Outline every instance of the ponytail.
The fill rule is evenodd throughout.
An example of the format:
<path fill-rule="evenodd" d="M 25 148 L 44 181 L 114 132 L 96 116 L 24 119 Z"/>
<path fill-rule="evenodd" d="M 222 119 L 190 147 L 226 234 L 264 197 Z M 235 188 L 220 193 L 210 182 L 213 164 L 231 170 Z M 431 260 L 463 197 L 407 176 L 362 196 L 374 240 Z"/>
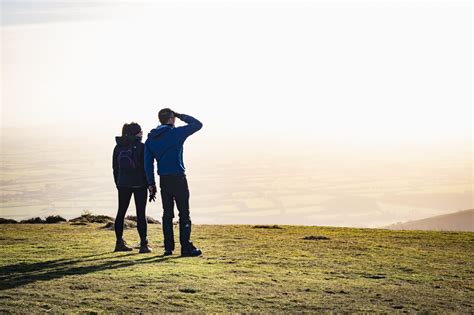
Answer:
<path fill-rule="evenodd" d="M 126 137 L 128 133 L 128 130 L 129 124 L 125 123 L 122 128 L 122 137 Z"/>

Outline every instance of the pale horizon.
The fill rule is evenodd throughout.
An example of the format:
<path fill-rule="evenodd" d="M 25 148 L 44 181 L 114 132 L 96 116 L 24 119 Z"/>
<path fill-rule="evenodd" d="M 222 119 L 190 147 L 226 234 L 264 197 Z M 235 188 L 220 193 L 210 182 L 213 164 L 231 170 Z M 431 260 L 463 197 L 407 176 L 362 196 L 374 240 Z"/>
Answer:
<path fill-rule="evenodd" d="M 124 122 L 140 122 L 145 134 L 158 125 L 157 111 L 164 106 L 194 116 L 204 123 L 204 128 L 185 143 L 185 161 L 190 182 L 192 218 L 195 223 L 263 223 L 375 227 L 473 208 L 472 79 L 472 4 L 468 2 L 432 4 L 426 1 L 365 3 L 355 2 L 209 2 L 204 3 L 160 1 L 139 5 L 98 1 L 85 4 L 78 1 L 67 2 L 2 1 L 1 42 L 1 191 L 0 216 L 20 219 L 56 214 L 69 218 L 77 216 L 84 210 L 115 216 L 116 196 L 110 164 L 114 140 Z M 160 200 L 148 205 L 148 216 L 161 217 Z M 132 205 L 128 213 L 133 215 L 135 210 Z"/>

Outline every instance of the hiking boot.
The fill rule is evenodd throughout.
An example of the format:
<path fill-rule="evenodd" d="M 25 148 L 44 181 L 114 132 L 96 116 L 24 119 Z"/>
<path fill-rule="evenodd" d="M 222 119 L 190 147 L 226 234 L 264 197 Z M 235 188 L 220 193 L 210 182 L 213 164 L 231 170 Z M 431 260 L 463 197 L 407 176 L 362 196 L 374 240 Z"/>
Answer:
<path fill-rule="evenodd" d="M 152 249 L 147 245 L 149 244 L 143 244 L 145 245 L 141 245 L 139 252 L 140 253 L 151 253 L 152 251 Z"/>
<path fill-rule="evenodd" d="M 171 250 L 165 250 L 163 256 L 171 256 L 173 253 Z"/>
<path fill-rule="evenodd" d="M 127 246 L 126 242 L 123 239 L 122 241 L 118 241 L 116 244 L 114 252 L 124 252 L 131 251 L 134 249 L 131 247 Z"/>
<path fill-rule="evenodd" d="M 202 251 L 198 248 L 197 248 L 190 242 L 188 246 L 186 248 L 182 248 L 181 251 L 181 256 L 184 257 L 196 257 L 202 255 Z"/>

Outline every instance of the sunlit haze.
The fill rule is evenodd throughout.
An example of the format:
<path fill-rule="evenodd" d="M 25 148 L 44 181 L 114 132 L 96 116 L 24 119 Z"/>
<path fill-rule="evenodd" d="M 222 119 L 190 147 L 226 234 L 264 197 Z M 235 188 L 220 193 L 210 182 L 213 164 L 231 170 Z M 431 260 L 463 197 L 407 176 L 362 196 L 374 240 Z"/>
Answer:
<path fill-rule="evenodd" d="M 185 159 L 190 185 L 193 223 L 270 223 L 378 227 L 397 222 L 473 208 L 472 131 L 472 8 L 471 2 L 385 1 L 378 2 L 266 1 L 175 2 L 169 1 L 137 4 L 106 1 L 87 2 L 3 1 L 2 7 L 1 44 L 1 192 L 0 213 L 2 217 L 23 218 L 57 213 L 72 218 L 86 209 L 96 213 L 114 214 L 117 206 L 111 166 L 112 150 L 123 123 L 136 120 L 146 132 L 158 125 L 157 111 L 164 106 L 194 116 L 203 122 L 204 128 L 186 141 Z M 146 208 L 150 216 L 161 217 L 160 200 Z"/>

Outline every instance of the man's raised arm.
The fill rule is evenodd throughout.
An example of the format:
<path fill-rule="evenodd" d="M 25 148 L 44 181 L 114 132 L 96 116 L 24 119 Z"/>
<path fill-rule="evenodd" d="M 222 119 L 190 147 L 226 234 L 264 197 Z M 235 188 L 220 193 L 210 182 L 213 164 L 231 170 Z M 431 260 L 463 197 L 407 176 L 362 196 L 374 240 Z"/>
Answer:
<path fill-rule="evenodd" d="M 186 126 L 178 127 L 176 129 L 184 139 L 185 139 L 202 128 L 203 124 L 198 120 L 190 115 L 182 114 L 175 113 L 175 116 L 186 123 L 188 124 Z"/>

